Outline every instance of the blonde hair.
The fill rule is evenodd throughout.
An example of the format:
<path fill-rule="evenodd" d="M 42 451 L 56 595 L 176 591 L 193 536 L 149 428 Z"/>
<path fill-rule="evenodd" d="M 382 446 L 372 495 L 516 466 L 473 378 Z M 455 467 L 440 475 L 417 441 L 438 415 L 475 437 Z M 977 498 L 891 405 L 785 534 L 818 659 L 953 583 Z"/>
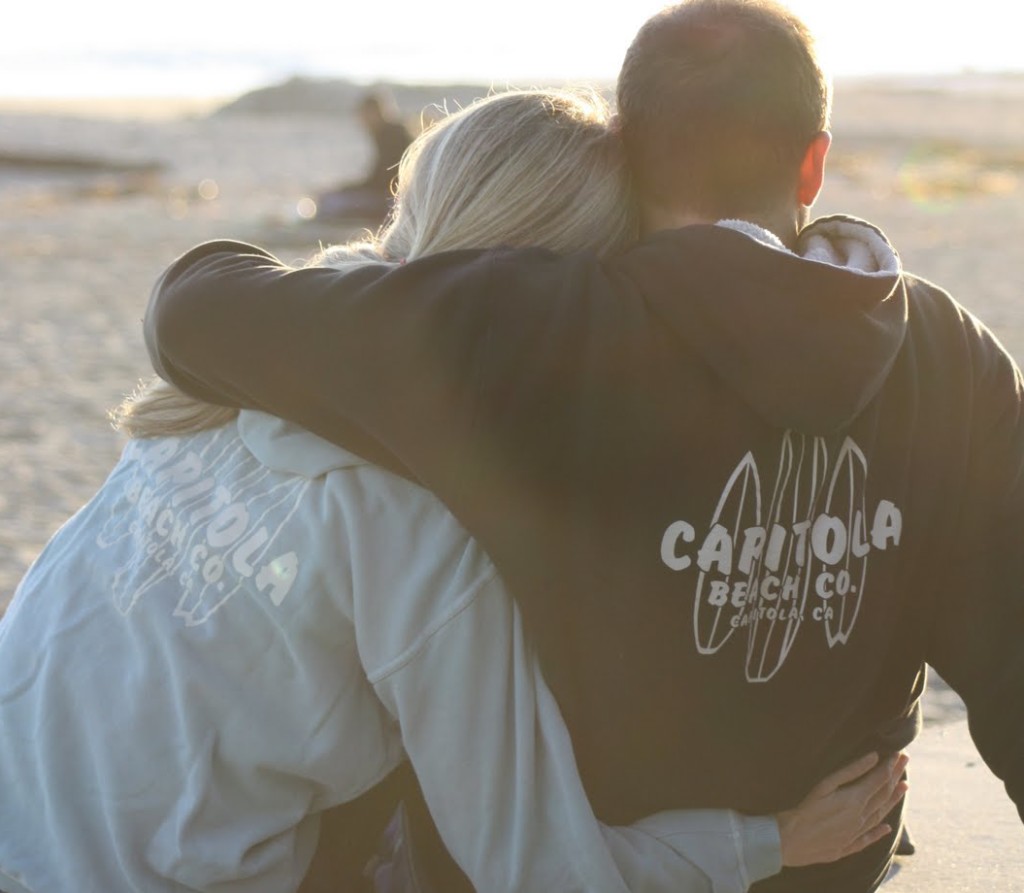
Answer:
<path fill-rule="evenodd" d="M 372 239 L 324 248 L 307 265 L 351 270 L 369 263 L 394 263 L 443 251 L 470 248 L 539 246 L 559 253 L 586 251 L 607 254 L 619 250 L 637 236 L 637 219 L 621 142 L 612 127 L 608 103 L 591 90 L 516 90 L 491 95 L 439 120 L 413 142 L 400 163 L 394 209 L 388 224 Z M 158 379 L 130 395 L 111 415 L 115 426 L 134 438 L 192 433 L 224 424 L 236 416 L 238 410 L 199 402 Z"/>
<path fill-rule="evenodd" d="M 396 212 L 381 241 L 389 256 L 411 259 L 421 255 L 460 248 L 537 245 L 560 253 L 587 250 L 605 253 L 621 248 L 637 231 L 621 144 L 610 128 L 609 106 L 593 91 L 514 91 L 493 95 L 441 120 L 409 148 L 399 166 Z"/>

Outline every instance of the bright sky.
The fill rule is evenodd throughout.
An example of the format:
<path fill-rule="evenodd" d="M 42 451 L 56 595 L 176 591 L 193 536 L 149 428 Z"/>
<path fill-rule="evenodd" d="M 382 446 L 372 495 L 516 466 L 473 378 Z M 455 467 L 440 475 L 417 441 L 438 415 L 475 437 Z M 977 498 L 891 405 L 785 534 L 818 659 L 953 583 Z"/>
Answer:
<path fill-rule="evenodd" d="M 125 0 L 11 0 L 0 35 L 0 95 L 72 95 L 93 92 L 145 93 L 154 58 L 178 68 L 181 95 L 256 87 L 268 71 L 376 78 L 440 80 L 461 78 L 494 82 L 554 79 L 613 78 L 628 42 L 641 22 L 664 4 L 647 0 L 528 0 L 480 2 L 465 0 L 334 0 L 292 0 L 268 5 L 220 0 L 178 0 L 158 5 Z M 938 3 L 933 0 L 790 0 L 789 4 L 819 35 L 829 66 L 835 74 L 857 74 L 979 70 L 1024 70 L 1024 6 L 1004 0 L 972 0 L 968 3 Z M 115 57 L 119 73 L 99 75 L 97 58 L 108 68 Z"/>

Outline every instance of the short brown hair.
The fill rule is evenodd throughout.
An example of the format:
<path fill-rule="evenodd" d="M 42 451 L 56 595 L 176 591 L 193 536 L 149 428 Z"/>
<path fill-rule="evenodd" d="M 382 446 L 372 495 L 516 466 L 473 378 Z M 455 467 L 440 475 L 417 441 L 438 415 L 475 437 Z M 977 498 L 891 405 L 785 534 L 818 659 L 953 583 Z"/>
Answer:
<path fill-rule="evenodd" d="M 721 218 L 774 210 L 796 187 L 800 161 L 814 135 L 828 127 L 832 87 L 817 61 L 812 34 L 795 15 L 771 0 L 685 0 L 648 19 L 626 53 L 617 88 L 620 124 L 638 196 L 646 202 Z"/>

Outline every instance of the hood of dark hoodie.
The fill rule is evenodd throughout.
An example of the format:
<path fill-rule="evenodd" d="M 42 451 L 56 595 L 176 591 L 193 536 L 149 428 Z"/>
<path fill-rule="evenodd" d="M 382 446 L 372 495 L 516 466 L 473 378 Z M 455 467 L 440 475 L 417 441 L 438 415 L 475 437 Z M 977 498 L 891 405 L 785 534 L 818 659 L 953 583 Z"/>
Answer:
<path fill-rule="evenodd" d="M 907 324 L 907 295 L 898 256 L 880 230 L 853 217 L 837 216 L 818 219 L 802 231 L 796 250 L 791 252 L 766 230 L 738 221 L 724 221 L 716 225 L 697 225 L 653 235 L 627 254 L 628 275 L 653 313 L 709 364 L 754 411 L 774 425 L 809 433 L 829 433 L 845 426 L 867 406 L 885 381 L 903 341 Z"/>

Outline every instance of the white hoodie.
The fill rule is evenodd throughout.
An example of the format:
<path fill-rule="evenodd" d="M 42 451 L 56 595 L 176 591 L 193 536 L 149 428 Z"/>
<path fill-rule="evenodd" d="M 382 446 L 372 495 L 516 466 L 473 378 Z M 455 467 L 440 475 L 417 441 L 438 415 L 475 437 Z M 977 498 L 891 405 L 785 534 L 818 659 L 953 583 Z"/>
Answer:
<path fill-rule="evenodd" d="M 316 845 L 320 811 L 366 792 L 409 754 L 445 843 L 477 889 L 484 891 L 739 891 L 781 867 L 775 821 L 722 811 L 662 813 L 628 828 L 603 828 L 593 817 L 577 773 L 567 732 L 524 636 L 520 618 L 487 557 L 432 495 L 292 425 L 259 413 L 243 412 L 235 424 L 190 437 L 131 442 L 100 493 L 56 534 L 23 580 L 0 627 L 0 885 L 8 893 L 83 891 L 290 891 L 299 885 Z"/>

